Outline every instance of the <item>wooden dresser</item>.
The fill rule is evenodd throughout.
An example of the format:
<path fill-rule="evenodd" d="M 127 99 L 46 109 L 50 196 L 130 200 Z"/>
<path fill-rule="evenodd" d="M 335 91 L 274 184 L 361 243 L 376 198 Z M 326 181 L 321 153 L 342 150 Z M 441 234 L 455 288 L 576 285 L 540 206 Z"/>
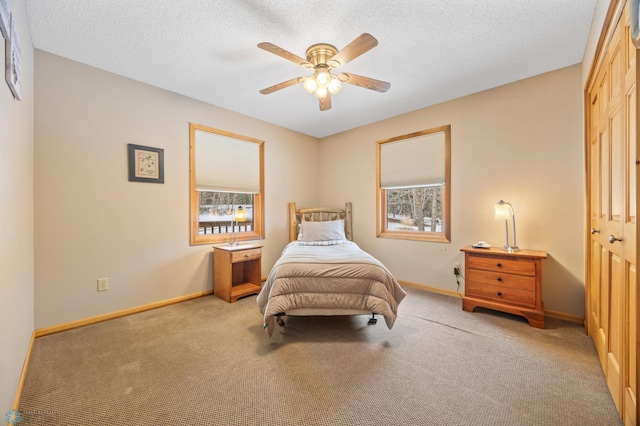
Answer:
<path fill-rule="evenodd" d="M 518 315 L 524 316 L 532 327 L 544 328 L 544 308 L 542 298 L 542 259 L 547 258 L 547 252 L 538 250 L 522 250 L 510 253 L 498 248 L 475 248 L 468 246 L 461 249 L 465 254 L 465 293 L 462 304 L 463 310 L 471 312 L 478 306 Z"/>
<path fill-rule="evenodd" d="M 258 294 L 261 289 L 261 260 L 262 246 L 258 245 L 245 244 L 241 244 L 237 246 L 219 245 L 214 246 L 214 278 L 213 289 L 216 296 L 228 302 L 233 303 L 239 298 L 253 294 Z"/>

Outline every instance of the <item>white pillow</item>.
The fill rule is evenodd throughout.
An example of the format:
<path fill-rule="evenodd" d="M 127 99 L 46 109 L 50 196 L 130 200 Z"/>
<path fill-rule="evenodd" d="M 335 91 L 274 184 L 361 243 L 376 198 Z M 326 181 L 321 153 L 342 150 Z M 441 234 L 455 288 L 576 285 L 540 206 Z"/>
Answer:
<path fill-rule="evenodd" d="M 329 246 L 346 244 L 349 242 L 345 239 L 341 239 L 339 240 L 335 240 L 313 241 L 297 241 L 296 243 L 301 246 Z"/>
<path fill-rule="evenodd" d="M 346 239 L 344 228 L 344 221 L 340 218 L 339 220 L 325 221 L 320 222 L 302 221 L 300 230 L 301 236 L 300 241 L 317 241 L 340 240 Z"/>

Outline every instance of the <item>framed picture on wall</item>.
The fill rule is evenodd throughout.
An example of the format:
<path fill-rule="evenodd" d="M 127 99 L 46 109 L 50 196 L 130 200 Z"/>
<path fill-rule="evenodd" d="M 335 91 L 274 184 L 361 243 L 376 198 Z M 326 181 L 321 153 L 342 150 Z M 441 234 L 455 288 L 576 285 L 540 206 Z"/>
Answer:
<path fill-rule="evenodd" d="M 0 32 L 3 38 L 8 39 L 10 38 L 9 26 L 10 20 L 10 0 L 0 0 Z"/>
<path fill-rule="evenodd" d="M 160 148 L 156 148 L 132 144 L 128 144 L 128 180 L 136 182 L 164 183 L 164 150 Z"/>
<path fill-rule="evenodd" d="M 16 100 L 21 100 L 21 52 L 19 40 L 12 13 L 11 15 L 10 24 L 10 37 L 5 40 L 5 79 Z"/>

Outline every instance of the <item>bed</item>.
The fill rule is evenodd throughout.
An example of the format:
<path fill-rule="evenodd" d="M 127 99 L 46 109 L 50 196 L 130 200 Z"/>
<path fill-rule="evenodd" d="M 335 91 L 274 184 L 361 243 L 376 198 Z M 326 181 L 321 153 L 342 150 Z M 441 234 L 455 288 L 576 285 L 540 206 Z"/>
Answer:
<path fill-rule="evenodd" d="M 388 329 L 392 328 L 396 319 L 398 306 L 406 294 L 393 276 L 380 261 L 361 249 L 352 240 L 351 202 L 347 202 L 344 209 L 311 208 L 297 209 L 294 202 L 289 204 L 289 242 L 274 265 L 257 298 L 258 309 L 264 316 L 263 326 L 269 336 L 273 335 L 275 322 L 284 327 L 283 316 L 371 315 L 370 323 L 375 323 L 375 315 L 383 315 Z"/>

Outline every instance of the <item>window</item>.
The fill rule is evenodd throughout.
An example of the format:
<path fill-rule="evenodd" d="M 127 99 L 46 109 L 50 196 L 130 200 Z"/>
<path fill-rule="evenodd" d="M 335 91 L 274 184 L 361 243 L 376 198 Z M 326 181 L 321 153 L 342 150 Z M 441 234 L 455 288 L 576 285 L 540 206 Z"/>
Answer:
<path fill-rule="evenodd" d="M 264 237 L 263 184 L 264 145 L 263 141 L 196 124 L 190 122 L 190 231 L 191 245 L 228 242 L 235 231 L 238 241 L 259 239 Z M 241 207 L 245 214 L 245 222 L 234 222 L 234 212 Z"/>
<path fill-rule="evenodd" d="M 440 242 L 450 242 L 450 125 L 439 127 L 383 140 L 377 142 L 377 237 Z"/>

